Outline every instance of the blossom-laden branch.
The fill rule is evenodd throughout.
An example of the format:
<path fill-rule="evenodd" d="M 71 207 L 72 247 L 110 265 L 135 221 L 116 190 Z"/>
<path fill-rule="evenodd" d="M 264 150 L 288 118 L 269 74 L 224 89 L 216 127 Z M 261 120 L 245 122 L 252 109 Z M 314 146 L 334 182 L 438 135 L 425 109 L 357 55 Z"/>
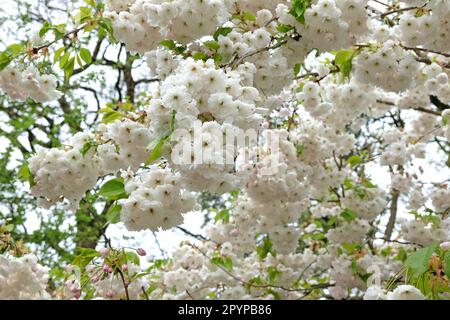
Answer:
<path fill-rule="evenodd" d="M 259 284 L 246 281 L 240 278 L 230 271 L 224 267 L 220 265 L 215 265 L 229 276 L 238 282 L 246 287 L 252 287 L 256 289 L 277 289 L 289 292 L 301 292 L 308 293 L 314 290 L 319 289 L 324 289 L 329 288 L 335 285 L 331 283 L 323 283 L 309 286 L 309 288 L 289 288 L 282 286 L 275 285 L 269 284 Z M 206 253 L 197 246 L 193 244 L 189 243 L 187 244 L 200 253 L 206 258 L 210 261 L 212 259 Z M 310 268 L 309 264 L 306 268 Z"/>

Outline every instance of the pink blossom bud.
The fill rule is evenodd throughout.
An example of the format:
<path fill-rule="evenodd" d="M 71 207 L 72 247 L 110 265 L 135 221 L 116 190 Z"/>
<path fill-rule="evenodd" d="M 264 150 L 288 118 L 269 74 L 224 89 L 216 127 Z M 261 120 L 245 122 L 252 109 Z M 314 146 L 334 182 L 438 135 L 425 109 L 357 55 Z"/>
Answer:
<path fill-rule="evenodd" d="M 122 271 L 127 271 L 128 269 L 128 265 L 127 264 L 123 264 L 121 267 Z"/>
<path fill-rule="evenodd" d="M 110 289 L 110 291 L 109 289 L 106 293 L 106 297 L 109 298 L 113 298 L 115 296 L 115 292 L 114 291 Z"/>
<path fill-rule="evenodd" d="M 82 291 L 78 290 L 77 291 L 73 293 L 75 299 L 79 299 L 81 296 L 81 292 Z"/>
<path fill-rule="evenodd" d="M 138 255 L 142 256 L 146 256 L 146 251 L 142 248 L 138 248 L 136 251 Z"/>
<path fill-rule="evenodd" d="M 99 251 L 99 252 L 103 258 L 106 258 L 107 257 L 109 253 L 109 249 L 107 248 L 101 248 Z"/>
<path fill-rule="evenodd" d="M 66 272 L 71 273 L 73 272 L 73 266 L 69 264 L 69 265 L 66 266 L 65 269 Z"/>
<path fill-rule="evenodd" d="M 91 282 L 95 283 L 99 281 L 99 277 L 97 276 L 92 276 L 91 278 Z"/>
<path fill-rule="evenodd" d="M 103 267 L 103 271 L 107 273 L 111 273 L 113 271 L 111 267 L 107 265 L 104 265 Z"/>

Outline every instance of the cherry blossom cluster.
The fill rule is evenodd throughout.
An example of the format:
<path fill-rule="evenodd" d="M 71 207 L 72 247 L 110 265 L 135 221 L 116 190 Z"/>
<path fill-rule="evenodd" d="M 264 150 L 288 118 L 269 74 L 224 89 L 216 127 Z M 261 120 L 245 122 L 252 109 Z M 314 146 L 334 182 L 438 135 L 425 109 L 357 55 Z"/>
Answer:
<path fill-rule="evenodd" d="M 37 257 L 31 254 L 26 255 L 18 258 L 7 255 L 0 255 L 0 300 L 26 300 L 35 299 L 40 300 L 45 299 L 49 299 L 50 297 L 47 291 L 47 282 L 49 278 L 49 268 L 43 266 L 38 263 Z"/>
<path fill-rule="evenodd" d="M 30 67 L 24 70 L 22 70 L 12 67 L 8 67 L 0 72 L 0 88 L 12 98 L 12 99 L 22 101 L 30 98 L 37 102 L 47 102 L 55 100 L 62 96 L 61 92 L 57 90 L 57 79 L 55 76 L 46 74 L 42 75 L 34 67 Z"/>
<path fill-rule="evenodd" d="M 125 189 L 129 196 L 126 200 L 121 201 L 122 208 L 121 219 L 129 231 L 138 231 L 146 229 L 157 231 L 160 227 L 164 230 L 182 224 L 183 220 L 182 214 L 194 209 L 195 199 L 192 194 L 181 189 L 180 184 L 180 175 L 172 173 L 168 170 L 158 169 L 156 168 L 141 174 L 126 183 Z"/>

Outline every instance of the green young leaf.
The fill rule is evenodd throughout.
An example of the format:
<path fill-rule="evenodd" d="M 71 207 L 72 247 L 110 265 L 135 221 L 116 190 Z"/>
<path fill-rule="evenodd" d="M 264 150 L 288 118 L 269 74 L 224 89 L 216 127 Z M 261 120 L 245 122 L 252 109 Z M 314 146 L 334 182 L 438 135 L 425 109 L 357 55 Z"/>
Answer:
<path fill-rule="evenodd" d="M 216 65 L 218 65 L 222 62 L 223 58 L 222 55 L 221 55 L 217 53 L 215 53 L 212 58 L 213 58 L 214 62 L 215 60 Z"/>
<path fill-rule="evenodd" d="M 201 52 L 197 52 L 192 55 L 192 56 L 194 59 L 195 60 L 201 60 L 205 61 L 209 59 L 209 56 L 205 53 Z"/>
<path fill-rule="evenodd" d="M 284 24 L 277 26 L 277 31 L 281 32 L 282 33 L 286 33 L 292 30 L 293 28 L 294 30 L 294 27 L 290 25 L 282 25 Z"/>
<path fill-rule="evenodd" d="M 175 129 L 176 112 L 174 109 L 172 112 L 171 120 L 169 124 L 169 127 L 170 133 L 173 133 Z"/>
<path fill-rule="evenodd" d="M 76 258 L 72 261 L 72 265 L 77 266 L 81 269 L 83 269 L 95 258 L 100 256 L 100 254 L 97 250 L 89 248 L 78 248 L 76 249 L 79 253 L 79 255 L 75 257 Z"/>
<path fill-rule="evenodd" d="M 212 41 L 205 41 L 203 44 L 207 47 L 212 50 L 217 51 L 220 47 L 219 43 L 216 41 L 210 40 Z"/>
<path fill-rule="evenodd" d="M 60 58 L 59 63 L 59 67 L 62 69 L 64 69 L 70 57 L 70 52 L 66 51 L 62 57 Z"/>
<path fill-rule="evenodd" d="M 103 115 L 101 122 L 107 124 L 115 121 L 116 120 L 122 120 L 124 116 L 119 112 L 109 107 L 104 108 L 100 109 L 100 112 L 104 114 Z"/>
<path fill-rule="evenodd" d="M 301 64 L 295 64 L 294 67 L 294 77 L 297 77 L 300 72 L 301 68 Z"/>
<path fill-rule="evenodd" d="M 347 208 L 346 208 L 342 211 L 341 215 L 344 219 L 345 221 L 350 222 L 356 219 L 358 215 L 357 214 L 357 213 Z"/>
<path fill-rule="evenodd" d="M 445 266 L 445 274 L 446 274 L 448 279 L 450 279 L 450 251 L 449 251 L 447 252 L 446 252 L 444 256 Z"/>
<path fill-rule="evenodd" d="M 361 249 L 361 245 L 357 243 L 351 243 L 343 242 L 341 245 L 341 246 L 347 253 L 348 254 L 352 254 Z"/>
<path fill-rule="evenodd" d="M 394 259 L 398 261 L 405 262 L 406 258 L 407 260 L 407 255 L 406 250 L 402 247 L 400 247 L 398 253 L 395 257 Z"/>
<path fill-rule="evenodd" d="M 423 248 L 409 255 L 405 262 L 406 267 L 410 270 L 413 279 L 415 279 L 428 270 L 428 265 L 430 258 L 437 248 L 437 244 L 434 244 L 428 247 Z"/>
<path fill-rule="evenodd" d="M 117 43 L 117 39 L 114 36 L 114 34 L 112 25 L 112 21 L 110 19 L 102 17 L 102 18 L 98 20 L 99 30 L 99 38 L 103 38 L 107 36 L 109 36 L 109 40 L 112 44 Z"/>
<path fill-rule="evenodd" d="M 362 158 L 356 155 L 354 155 L 350 157 L 347 160 L 347 162 L 351 165 L 349 166 L 353 167 L 361 163 L 362 162 Z"/>
<path fill-rule="evenodd" d="M 50 30 L 51 26 L 51 24 L 47 21 L 45 21 L 43 25 L 39 31 L 39 36 L 40 38 L 44 37 L 46 33 Z"/>
<path fill-rule="evenodd" d="M 296 149 L 296 153 L 298 157 L 302 155 L 304 151 L 305 147 L 303 144 L 295 144 Z"/>
<path fill-rule="evenodd" d="M 28 163 L 26 161 L 19 169 L 18 174 L 19 178 L 23 181 L 27 181 L 31 173 L 30 172 Z"/>
<path fill-rule="evenodd" d="M 117 178 L 110 180 L 104 184 L 103 185 L 100 189 L 99 191 L 99 195 L 104 197 L 110 200 L 116 200 L 124 198 L 126 198 L 127 194 L 126 195 L 123 179 Z"/>
<path fill-rule="evenodd" d="M 229 271 L 231 271 L 233 267 L 233 262 L 231 258 L 227 256 L 216 254 L 211 258 L 210 262 L 215 265 L 220 266 Z"/>
<path fill-rule="evenodd" d="M 64 68 L 65 74 L 65 78 L 66 80 L 70 78 L 72 75 L 74 70 L 75 64 L 75 57 L 73 57 L 68 60 L 69 61 L 65 64 Z"/>
<path fill-rule="evenodd" d="M 218 41 L 219 36 L 226 36 L 234 29 L 230 27 L 221 27 L 217 29 L 214 34 L 213 37 L 215 41 Z"/>
<path fill-rule="evenodd" d="M 88 49 L 85 48 L 81 48 L 79 53 L 81 58 L 86 64 L 90 64 L 92 62 L 92 58 L 91 53 Z"/>
<path fill-rule="evenodd" d="M 304 16 L 307 9 L 311 7 L 312 3 L 312 0 L 293 0 L 292 3 L 289 13 L 296 18 L 297 21 L 302 24 L 305 24 L 305 20 Z"/>
<path fill-rule="evenodd" d="M 162 154 L 162 148 L 164 144 L 168 139 L 170 136 L 170 134 L 166 134 L 152 141 L 148 147 L 149 152 L 150 150 L 150 155 L 146 162 L 146 165 L 148 165 L 160 158 L 161 158 Z"/>
<path fill-rule="evenodd" d="M 34 178 L 30 171 L 28 162 L 26 162 L 19 168 L 18 173 L 18 177 L 23 181 L 28 181 L 31 189 L 35 184 Z"/>
<path fill-rule="evenodd" d="M 226 208 L 224 209 L 223 209 L 217 213 L 214 219 L 216 222 L 220 220 L 221 221 L 224 223 L 229 223 L 230 217 L 230 210 Z"/>
<path fill-rule="evenodd" d="M 60 40 L 65 37 L 66 29 L 67 25 L 65 24 L 59 24 L 57 25 L 52 27 L 51 29 L 54 33 L 55 35 L 55 39 L 56 41 Z"/>
<path fill-rule="evenodd" d="M 344 78 L 349 78 L 352 68 L 352 63 L 353 59 L 355 56 L 355 52 L 352 48 L 347 50 L 342 50 L 335 52 L 335 59 L 334 63 L 338 66 L 341 73 Z"/>
<path fill-rule="evenodd" d="M 135 252 L 129 251 L 127 252 L 126 253 L 126 258 L 127 262 L 131 262 L 131 263 L 136 265 L 139 266 L 140 264 L 140 259 L 138 255 Z"/>
<path fill-rule="evenodd" d="M 170 50 L 171 50 L 175 49 L 176 45 L 176 43 L 172 40 L 164 40 L 160 42 L 160 46 L 161 45 L 169 49 Z"/>
<path fill-rule="evenodd" d="M 0 53 L 0 71 L 4 69 L 19 55 L 24 51 L 24 46 L 21 44 L 12 44 L 7 47 L 4 51 Z"/>
<path fill-rule="evenodd" d="M 273 248 L 273 245 L 269 237 L 265 237 L 263 240 L 262 244 L 256 247 L 256 249 L 258 256 L 260 259 L 261 260 L 265 259 L 270 252 L 274 257 L 275 255 L 275 253 L 272 248 Z"/>
<path fill-rule="evenodd" d="M 64 46 L 60 48 L 55 51 L 54 55 L 53 64 L 57 64 L 56 63 L 66 48 Z"/>
<path fill-rule="evenodd" d="M 120 215 L 122 207 L 122 206 L 118 204 L 115 204 L 111 206 L 106 213 L 107 224 L 115 224 L 119 222 L 120 222 Z"/>
<path fill-rule="evenodd" d="M 256 19 L 255 15 L 251 12 L 244 12 L 242 15 L 243 20 L 250 21 L 256 21 Z"/>
<path fill-rule="evenodd" d="M 92 7 L 96 7 L 96 3 L 95 0 L 84 0 L 86 4 L 92 6 Z"/>
<path fill-rule="evenodd" d="M 267 269 L 268 276 L 268 280 L 270 284 L 274 284 L 279 275 L 283 274 L 282 273 L 281 271 L 277 270 L 277 268 L 272 266 L 269 266 Z"/>

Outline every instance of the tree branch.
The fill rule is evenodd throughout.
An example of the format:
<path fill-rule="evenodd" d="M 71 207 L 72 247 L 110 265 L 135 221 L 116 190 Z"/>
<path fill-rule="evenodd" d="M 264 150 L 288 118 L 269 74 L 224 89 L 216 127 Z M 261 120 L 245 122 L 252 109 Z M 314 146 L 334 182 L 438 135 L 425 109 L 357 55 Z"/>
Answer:
<path fill-rule="evenodd" d="M 395 224 L 397 215 L 398 203 L 400 192 L 397 190 L 393 189 L 392 192 L 392 196 L 390 210 L 390 215 L 388 223 L 385 232 L 385 240 L 388 241 L 391 239 L 392 234 Z"/>

